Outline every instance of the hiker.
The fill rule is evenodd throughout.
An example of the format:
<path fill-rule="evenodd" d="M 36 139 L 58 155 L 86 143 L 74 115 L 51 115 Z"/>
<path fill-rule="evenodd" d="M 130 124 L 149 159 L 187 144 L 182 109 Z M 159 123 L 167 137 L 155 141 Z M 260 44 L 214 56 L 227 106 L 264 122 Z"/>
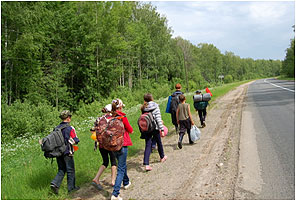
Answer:
<path fill-rule="evenodd" d="M 181 84 L 177 83 L 175 86 L 176 90 L 171 96 L 172 96 L 170 108 L 171 118 L 172 122 L 174 125 L 175 126 L 176 134 L 178 133 L 178 125 L 176 117 L 176 113 L 179 103 L 179 96 L 184 93 L 182 92 L 181 91 Z"/>
<path fill-rule="evenodd" d="M 193 122 L 192 116 L 190 110 L 190 106 L 187 102 L 186 104 L 186 98 L 182 93 L 179 97 L 180 103 L 178 106 L 177 113 L 176 111 L 177 122 L 180 126 L 179 137 L 178 145 L 179 149 L 182 149 L 182 141 L 186 131 L 187 130 L 189 140 L 189 144 L 193 144 L 193 142 L 190 137 L 190 133 L 191 125 L 194 125 L 194 120 Z"/>
<path fill-rule="evenodd" d="M 164 154 L 163 146 L 161 140 L 161 136 L 165 136 L 164 131 L 163 122 L 161 118 L 161 115 L 159 107 L 157 103 L 153 102 L 153 98 L 152 94 L 148 93 L 144 95 L 144 103 L 141 108 L 142 115 L 144 113 L 151 112 L 153 117 L 153 121 L 157 124 L 154 130 L 148 133 L 145 133 L 144 137 L 145 139 L 145 149 L 144 154 L 143 165 L 145 165 L 145 169 L 146 171 L 150 171 L 153 169 L 152 168 L 149 164 L 149 160 L 152 149 L 152 142 L 154 141 L 157 143 L 158 151 L 160 158 L 160 162 L 164 162 L 168 158 Z"/>
<path fill-rule="evenodd" d="M 200 119 L 201 125 L 202 128 L 206 127 L 205 121 L 207 113 L 206 108 L 208 105 L 208 101 L 197 101 L 199 102 L 194 102 L 194 105 L 195 109 L 198 113 Z M 199 90 L 195 91 L 196 95 L 201 95 L 201 91 Z"/>
<path fill-rule="evenodd" d="M 131 183 L 127 174 L 127 165 L 126 163 L 128 151 L 128 146 L 132 146 L 132 142 L 129 133 L 133 133 L 133 129 L 129 123 L 125 113 L 122 112 L 123 107 L 125 106 L 122 101 L 123 100 L 117 99 L 112 101 L 112 115 L 113 117 L 118 116 L 122 116 L 123 118 L 122 119 L 124 126 L 125 129 L 123 146 L 120 151 L 114 152 L 116 158 L 118 163 L 117 168 L 117 174 L 114 187 L 111 198 L 111 200 L 121 200 L 123 199 L 119 196 L 120 192 L 121 184 L 123 184 L 124 189 L 128 189 L 130 187 Z"/>
<path fill-rule="evenodd" d="M 73 144 L 78 144 L 80 140 L 78 138 L 76 134 L 75 128 L 69 125 L 71 121 L 72 114 L 69 110 L 65 110 L 60 113 L 60 117 L 62 121 L 58 126 L 58 127 L 62 127 L 63 125 L 68 124 L 67 128 L 62 129 L 62 133 L 64 138 L 65 144 L 68 146 L 62 156 L 56 158 L 57 160 L 58 168 L 58 172 L 56 176 L 51 182 L 50 186 L 52 190 L 55 194 L 58 194 L 59 188 L 65 175 L 66 172 L 67 174 L 67 183 L 68 191 L 69 193 L 80 189 L 78 186 L 75 186 L 75 176 L 74 157 L 73 159 L 74 153 Z"/>
<path fill-rule="evenodd" d="M 100 183 L 99 181 L 100 177 L 105 169 L 107 168 L 109 163 L 109 159 L 110 159 L 111 165 L 111 185 L 113 186 L 115 185 L 116 171 L 116 161 L 114 153 L 103 148 L 101 144 L 99 144 L 99 150 L 103 160 L 103 164 L 100 167 L 94 179 L 93 179 L 91 184 L 96 188 L 99 190 L 102 190 L 103 188 Z M 101 117 L 97 118 L 96 122 L 94 123 L 94 127 L 96 127 L 97 126 L 100 119 L 106 117 L 104 118 L 110 119 L 111 117 L 112 106 L 111 104 L 107 104 L 102 110 L 102 112 L 106 114 Z M 94 150 L 98 149 L 97 148 L 97 142 L 98 144 L 97 140 L 95 143 Z"/>

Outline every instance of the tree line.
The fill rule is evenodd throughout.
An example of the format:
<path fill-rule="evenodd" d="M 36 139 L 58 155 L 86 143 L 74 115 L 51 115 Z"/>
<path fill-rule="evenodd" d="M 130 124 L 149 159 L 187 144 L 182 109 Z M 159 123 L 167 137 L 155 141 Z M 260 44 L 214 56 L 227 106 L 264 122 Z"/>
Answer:
<path fill-rule="evenodd" d="M 221 53 L 219 49 L 212 44 L 192 44 L 187 40 L 180 37 L 172 37 L 173 30 L 168 26 L 166 17 L 160 15 L 150 3 L 127 1 L 129 2 L 112 2 L 108 1 L 90 2 L 51 2 L 47 1 L 33 2 L 3 1 L 1 5 L 1 46 L 2 50 L 1 59 L 1 90 L 2 104 L 12 105 L 16 100 L 25 101 L 35 104 L 44 103 L 58 108 L 66 107 L 74 111 L 78 108 L 80 103 L 86 104 L 105 99 L 117 91 L 127 91 L 148 90 L 153 86 L 157 87 L 170 86 L 172 91 L 175 82 L 181 82 L 186 91 L 216 85 L 221 81 L 218 75 L 224 75 L 224 83 L 236 81 L 281 75 L 283 61 L 246 58 L 241 58 L 230 52 Z M 287 61 L 284 65 L 290 65 Z"/>

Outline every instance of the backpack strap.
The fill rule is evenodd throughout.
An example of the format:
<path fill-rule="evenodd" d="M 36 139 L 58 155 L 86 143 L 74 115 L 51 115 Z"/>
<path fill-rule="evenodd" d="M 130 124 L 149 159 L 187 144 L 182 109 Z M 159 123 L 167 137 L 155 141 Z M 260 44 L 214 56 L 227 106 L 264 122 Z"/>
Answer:
<path fill-rule="evenodd" d="M 65 123 L 67 124 L 61 124 L 56 127 L 55 126 L 55 131 L 57 129 L 61 129 L 62 130 L 70 126 L 69 123 Z"/>

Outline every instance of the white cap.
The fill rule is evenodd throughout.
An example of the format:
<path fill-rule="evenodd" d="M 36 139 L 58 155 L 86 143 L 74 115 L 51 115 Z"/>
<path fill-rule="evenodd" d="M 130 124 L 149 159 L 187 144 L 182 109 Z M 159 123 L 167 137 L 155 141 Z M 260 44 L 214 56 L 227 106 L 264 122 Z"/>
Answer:
<path fill-rule="evenodd" d="M 104 108 L 107 110 L 105 111 L 111 112 L 112 110 L 112 105 L 111 104 L 107 104 Z"/>
<path fill-rule="evenodd" d="M 121 99 L 116 99 L 111 102 L 114 103 L 114 101 L 117 105 L 116 108 L 125 107 L 125 103 L 124 105 Z"/>

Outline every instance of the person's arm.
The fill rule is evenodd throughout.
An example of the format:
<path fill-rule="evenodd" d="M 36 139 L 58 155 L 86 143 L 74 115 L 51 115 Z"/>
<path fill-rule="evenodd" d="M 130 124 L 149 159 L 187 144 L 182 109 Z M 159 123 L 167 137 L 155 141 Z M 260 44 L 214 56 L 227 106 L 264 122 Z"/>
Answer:
<path fill-rule="evenodd" d="M 71 127 L 70 136 L 75 142 L 77 145 L 80 141 L 79 138 L 78 138 L 74 127 L 72 125 Z"/>
<path fill-rule="evenodd" d="M 176 112 L 176 116 L 177 124 L 179 124 L 179 107 L 178 107 Z"/>
<path fill-rule="evenodd" d="M 123 122 L 125 129 L 128 133 L 133 133 L 133 129 L 130 124 L 127 118 L 128 117 L 125 117 L 121 120 L 123 120 Z"/>
<path fill-rule="evenodd" d="M 190 105 L 188 103 L 188 112 L 191 122 L 192 125 L 194 125 L 194 123 L 190 110 Z"/>

